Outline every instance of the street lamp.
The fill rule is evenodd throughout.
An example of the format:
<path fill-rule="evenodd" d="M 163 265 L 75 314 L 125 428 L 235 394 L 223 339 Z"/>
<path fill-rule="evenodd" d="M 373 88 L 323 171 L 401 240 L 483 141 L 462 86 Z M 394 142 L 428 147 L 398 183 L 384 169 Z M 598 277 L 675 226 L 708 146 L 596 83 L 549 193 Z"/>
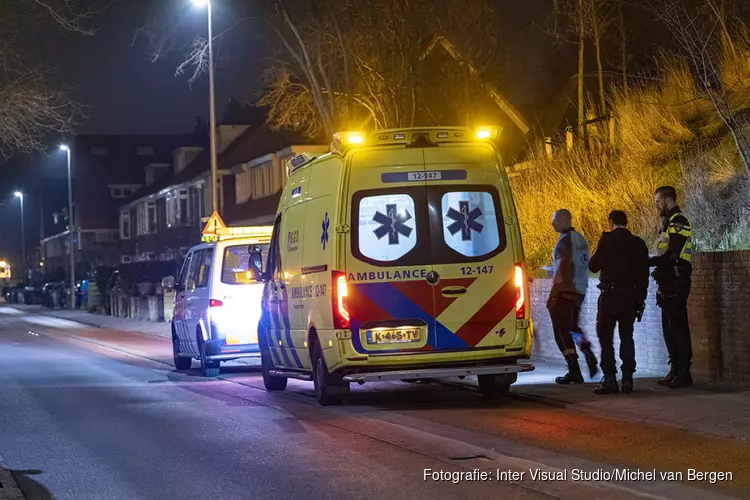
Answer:
<path fill-rule="evenodd" d="M 214 65 L 212 37 L 212 7 L 211 0 L 193 0 L 194 5 L 198 7 L 206 7 L 207 11 L 208 25 L 209 68 L 209 82 L 210 114 L 209 118 L 210 124 L 210 150 L 211 180 L 210 184 L 211 192 L 212 211 L 218 213 L 217 180 L 218 173 L 217 173 L 216 136 L 215 102 L 214 81 Z"/>
<path fill-rule="evenodd" d="M 66 152 L 67 158 L 68 193 L 68 208 L 69 230 L 70 265 L 70 308 L 75 309 L 75 258 L 74 249 L 75 251 L 74 230 L 73 205 L 72 187 L 71 166 L 71 150 L 66 144 L 60 145 L 60 149 Z"/>
<path fill-rule="evenodd" d="M 22 259 L 23 259 L 21 268 L 23 275 L 23 279 L 24 285 L 26 282 L 26 248 L 25 239 L 24 216 L 24 207 L 23 200 L 24 196 L 22 192 L 17 191 L 13 194 L 20 199 L 21 217 L 21 232 L 22 254 Z"/>

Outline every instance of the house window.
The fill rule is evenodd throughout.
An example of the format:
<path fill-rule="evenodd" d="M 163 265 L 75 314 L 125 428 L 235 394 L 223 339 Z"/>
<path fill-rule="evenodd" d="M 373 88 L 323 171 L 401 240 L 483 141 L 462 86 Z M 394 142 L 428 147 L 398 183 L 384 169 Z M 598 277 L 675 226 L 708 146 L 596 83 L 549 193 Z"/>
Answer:
<path fill-rule="evenodd" d="M 115 199 L 129 198 L 133 195 L 135 190 L 133 187 L 123 186 L 110 186 L 111 197 Z"/>
<path fill-rule="evenodd" d="M 138 156 L 150 156 L 154 154 L 154 147 L 152 146 L 138 146 L 136 151 Z"/>
<path fill-rule="evenodd" d="M 138 214 L 138 234 L 141 235 L 156 233 L 156 228 L 157 216 L 155 203 L 153 200 L 139 205 L 137 210 Z"/>
<path fill-rule="evenodd" d="M 125 240 L 130 239 L 131 229 L 131 216 L 129 210 L 124 210 L 120 212 L 119 231 L 120 229 L 120 239 Z"/>
<path fill-rule="evenodd" d="M 157 228 L 157 215 L 155 202 L 149 201 L 147 204 L 148 229 L 148 233 L 155 233 Z"/>
<path fill-rule="evenodd" d="M 179 191 L 177 202 L 177 214 L 179 224 L 184 225 L 190 223 L 190 207 L 188 194 L 188 190 L 184 189 Z"/>
<path fill-rule="evenodd" d="M 90 150 L 90 154 L 93 156 L 97 156 L 101 157 L 104 156 L 108 156 L 109 151 L 107 147 L 97 146 L 92 146 Z"/>

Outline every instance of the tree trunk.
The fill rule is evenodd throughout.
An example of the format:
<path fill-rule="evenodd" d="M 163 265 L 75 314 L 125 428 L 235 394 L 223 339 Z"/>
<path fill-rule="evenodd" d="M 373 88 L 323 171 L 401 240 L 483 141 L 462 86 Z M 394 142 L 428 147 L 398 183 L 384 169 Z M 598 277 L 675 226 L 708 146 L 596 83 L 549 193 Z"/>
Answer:
<path fill-rule="evenodd" d="M 603 116 L 607 114 L 606 105 L 606 98 L 604 88 L 603 70 L 601 56 L 601 38 L 599 30 L 598 15 L 596 4 L 596 0 L 590 0 L 591 19 L 594 39 L 595 52 L 597 67 L 598 86 L 600 102 L 599 105 L 600 107 L 598 116 Z"/>
<path fill-rule="evenodd" d="M 623 90 L 625 96 L 627 99 L 629 92 L 627 74 L 627 40 L 625 28 L 625 22 L 622 5 L 623 1 L 621 0 L 618 3 L 618 9 L 619 25 L 621 40 L 621 55 L 620 53 L 621 61 L 621 67 Z"/>
<path fill-rule="evenodd" d="M 330 16 L 333 24 L 335 28 L 337 37 L 342 55 L 343 63 L 344 79 L 345 89 L 347 96 L 347 111 L 346 120 L 347 124 L 346 128 L 349 129 L 354 127 L 355 116 L 353 91 L 351 81 L 349 58 L 348 50 L 344 42 L 342 33 L 337 19 L 335 14 L 331 13 Z"/>
<path fill-rule="evenodd" d="M 579 42 L 578 65 L 578 137 L 579 141 L 583 141 L 585 137 L 584 120 L 585 122 L 584 95 L 584 53 L 585 35 L 583 9 L 583 0 L 578 0 L 578 22 Z"/>

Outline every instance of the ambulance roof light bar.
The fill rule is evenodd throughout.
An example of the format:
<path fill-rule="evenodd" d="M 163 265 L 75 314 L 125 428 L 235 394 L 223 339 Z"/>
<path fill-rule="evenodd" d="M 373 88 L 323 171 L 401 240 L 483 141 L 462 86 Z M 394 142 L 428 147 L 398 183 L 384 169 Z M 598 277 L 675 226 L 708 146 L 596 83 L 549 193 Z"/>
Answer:
<path fill-rule="evenodd" d="M 474 141 L 489 142 L 498 140 L 502 132 L 502 127 L 494 125 L 473 128 L 465 127 L 432 127 L 397 129 L 377 130 L 368 134 L 353 131 L 341 132 L 334 134 L 331 150 L 343 155 L 350 148 L 366 145 L 396 145 L 400 144 L 409 145 L 417 138 L 421 138 L 435 144 L 454 142 L 470 142 Z"/>

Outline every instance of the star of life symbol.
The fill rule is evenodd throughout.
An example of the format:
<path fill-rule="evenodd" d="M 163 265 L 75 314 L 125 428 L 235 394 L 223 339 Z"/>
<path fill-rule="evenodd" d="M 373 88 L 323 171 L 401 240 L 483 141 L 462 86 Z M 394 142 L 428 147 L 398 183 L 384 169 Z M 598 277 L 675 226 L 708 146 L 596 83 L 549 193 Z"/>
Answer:
<path fill-rule="evenodd" d="M 320 241 L 324 251 L 329 240 L 329 233 L 330 221 L 328 217 L 328 213 L 326 211 L 324 218 L 322 222 L 322 232 Z"/>
<path fill-rule="evenodd" d="M 458 211 L 451 207 L 445 216 L 454 221 L 447 228 L 451 235 L 455 235 L 459 231 L 461 231 L 461 241 L 470 241 L 472 238 L 472 230 L 481 233 L 484 226 L 475 220 L 482 215 L 482 211 L 478 208 L 470 210 L 468 201 L 460 201 Z"/>
<path fill-rule="evenodd" d="M 386 204 L 386 215 L 377 210 L 372 220 L 381 225 L 373 231 L 376 236 L 379 240 L 388 234 L 388 245 L 399 245 L 399 235 L 409 238 L 413 230 L 404 224 L 413 218 L 407 209 L 402 213 L 398 213 L 396 204 Z"/>

